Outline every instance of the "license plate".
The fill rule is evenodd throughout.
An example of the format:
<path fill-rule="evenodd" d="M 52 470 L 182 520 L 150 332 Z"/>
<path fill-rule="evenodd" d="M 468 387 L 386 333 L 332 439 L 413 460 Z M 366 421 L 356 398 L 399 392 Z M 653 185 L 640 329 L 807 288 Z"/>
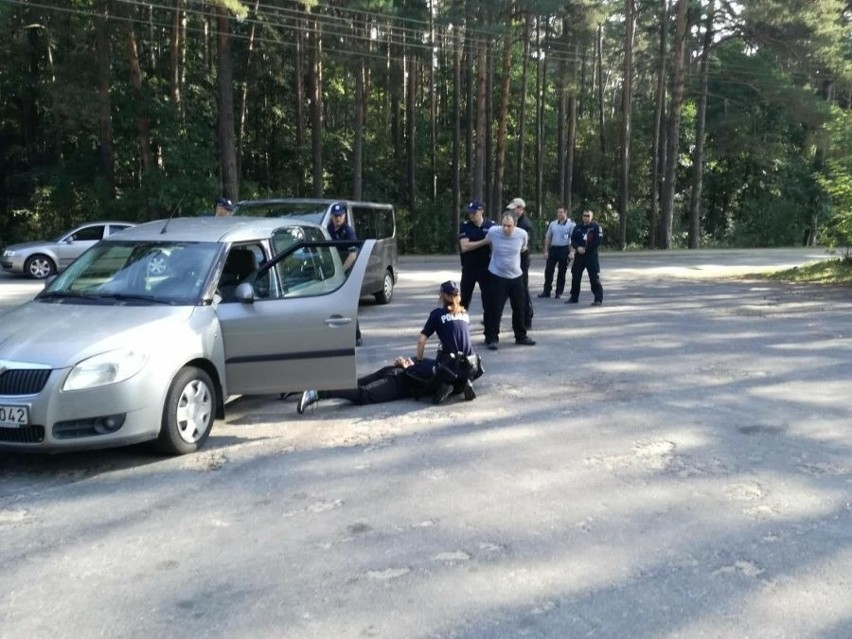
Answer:
<path fill-rule="evenodd" d="M 18 428 L 28 425 L 28 407 L 24 406 L 4 405 L 0 405 L 0 427 L 11 428 Z"/>

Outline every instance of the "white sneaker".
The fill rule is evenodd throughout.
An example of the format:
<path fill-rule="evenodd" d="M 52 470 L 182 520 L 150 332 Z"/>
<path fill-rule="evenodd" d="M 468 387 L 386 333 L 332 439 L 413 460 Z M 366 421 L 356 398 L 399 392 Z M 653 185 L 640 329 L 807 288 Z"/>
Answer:
<path fill-rule="evenodd" d="M 307 390 L 302 393 L 297 405 L 297 410 L 298 414 L 303 414 L 306 408 L 314 403 L 318 402 L 319 398 L 318 392 L 314 390 Z"/>

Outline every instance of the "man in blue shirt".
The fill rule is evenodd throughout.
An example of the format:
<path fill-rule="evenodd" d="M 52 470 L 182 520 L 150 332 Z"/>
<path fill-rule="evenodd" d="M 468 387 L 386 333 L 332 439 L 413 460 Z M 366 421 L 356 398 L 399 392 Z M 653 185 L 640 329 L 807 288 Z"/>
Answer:
<path fill-rule="evenodd" d="M 331 218 L 327 228 L 329 234 L 332 240 L 350 241 L 355 242 L 357 239 L 354 229 L 346 222 L 347 212 L 346 206 L 342 203 L 336 202 L 330 206 L 330 214 Z M 358 247 L 354 245 L 340 250 L 344 271 L 348 271 L 355 262 L 357 258 Z M 356 346 L 361 346 L 363 342 L 359 322 L 356 318 Z"/>
<path fill-rule="evenodd" d="M 550 222 L 544 240 L 544 253 L 547 260 L 545 268 L 543 292 L 537 296 L 541 298 L 549 298 L 553 282 L 554 270 L 558 267 L 555 292 L 555 299 L 561 298 L 565 287 L 567 267 L 571 256 L 571 235 L 576 224 L 569 219 L 564 205 L 559 205 L 556 212 L 556 219 Z"/>
<path fill-rule="evenodd" d="M 468 220 L 460 225 L 459 236 L 459 245 L 461 264 L 461 274 L 460 283 L 461 305 L 468 311 L 475 286 L 479 285 L 483 309 L 485 308 L 488 285 L 488 266 L 492 249 L 485 239 L 488 229 L 495 225 L 491 219 L 485 219 L 483 204 L 475 199 L 469 203 L 467 207 Z"/>

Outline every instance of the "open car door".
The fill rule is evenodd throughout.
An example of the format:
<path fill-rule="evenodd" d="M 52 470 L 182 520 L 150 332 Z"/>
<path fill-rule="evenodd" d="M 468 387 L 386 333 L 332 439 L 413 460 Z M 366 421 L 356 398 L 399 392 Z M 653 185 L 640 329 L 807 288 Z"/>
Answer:
<path fill-rule="evenodd" d="M 343 272 L 338 243 L 327 241 L 297 243 L 278 254 L 236 288 L 233 303 L 219 303 L 217 310 L 223 337 L 227 379 L 223 381 L 228 394 L 258 394 L 301 391 L 307 389 L 330 390 L 356 386 L 355 329 L 362 282 L 375 240 L 363 241 L 354 265 L 347 272 Z"/>

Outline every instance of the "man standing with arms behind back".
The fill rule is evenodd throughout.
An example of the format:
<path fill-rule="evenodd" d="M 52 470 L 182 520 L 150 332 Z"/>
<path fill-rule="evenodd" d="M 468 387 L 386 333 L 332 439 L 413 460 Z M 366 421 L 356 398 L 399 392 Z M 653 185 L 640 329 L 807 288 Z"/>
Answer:
<path fill-rule="evenodd" d="M 491 252 L 491 248 L 486 239 L 487 230 L 495 225 L 492 220 L 484 218 L 484 212 L 482 203 L 475 200 L 469 203 L 467 207 L 468 220 L 461 224 L 459 232 L 459 245 L 461 260 L 461 274 L 460 283 L 461 305 L 468 311 L 475 286 L 479 285 L 483 311 L 487 304 L 488 268 Z"/>
<path fill-rule="evenodd" d="M 522 273 L 520 266 L 520 255 L 527 246 L 528 236 L 524 230 L 516 228 L 514 216 L 510 213 L 505 213 L 502 218 L 500 227 L 494 226 L 487 232 L 487 240 L 491 243 L 492 251 L 489 267 L 490 276 L 485 321 L 485 335 L 486 347 L 490 350 L 498 350 L 500 326 L 502 313 L 508 298 L 512 309 L 512 325 L 517 345 L 531 346 L 537 343 L 528 336 L 524 320 L 524 289 Z"/>
<path fill-rule="evenodd" d="M 568 263 L 571 256 L 571 235 L 576 224 L 569 219 L 564 205 L 559 204 L 556 213 L 556 219 L 549 224 L 544 241 L 544 254 L 547 260 L 545 268 L 543 292 L 537 296 L 541 298 L 549 298 L 553 281 L 554 269 L 558 266 L 556 285 L 554 298 L 560 299 L 564 291 Z"/>
<path fill-rule="evenodd" d="M 521 266 L 524 289 L 524 320 L 526 329 L 529 330 L 532 326 L 532 321 L 534 312 L 532 300 L 529 291 L 529 271 L 531 260 L 529 248 L 533 241 L 532 226 L 525 212 L 525 202 L 521 197 L 516 197 L 507 205 L 507 209 L 514 212 L 517 228 L 524 230 L 527 235 L 527 247 L 521 254 Z"/>
<path fill-rule="evenodd" d="M 584 210 L 582 214 L 582 223 L 575 228 L 572 234 L 571 244 L 575 251 L 575 259 L 571 270 L 572 274 L 572 280 L 570 296 L 566 303 L 574 304 L 578 303 L 583 271 L 587 270 L 591 288 L 594 295 L 592 306 L 601 306 L 603 298 L 603 291 L 599 274 L 600 270 L 598 256 L 598 250 L 602 237 L 601 227 L 593 219 L 593 214 L 591 210 Z"/>

